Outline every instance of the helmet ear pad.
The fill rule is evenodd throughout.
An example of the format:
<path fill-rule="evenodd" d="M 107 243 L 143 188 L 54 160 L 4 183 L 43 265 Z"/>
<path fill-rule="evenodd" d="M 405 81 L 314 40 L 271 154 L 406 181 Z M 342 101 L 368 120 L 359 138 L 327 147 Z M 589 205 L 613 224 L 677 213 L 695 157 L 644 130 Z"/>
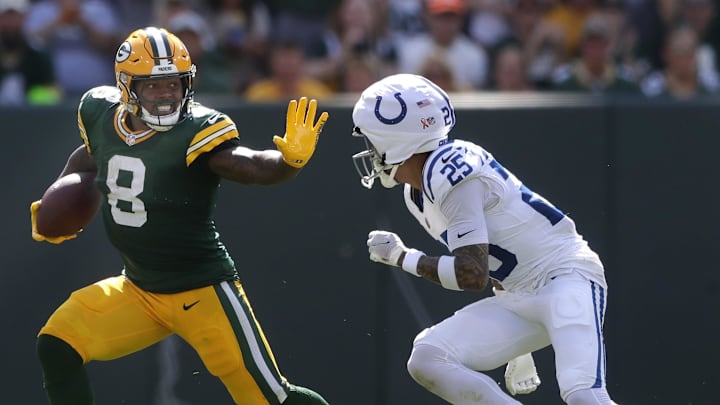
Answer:
<path fill-rule="evenodd" d="M 139 117 L 141 113 L 137 96 L 133 88 L 135 84 L 130 76 L 125 72 L 116 72 L 116 84 L 121 93 L 121 97 L 127 111 L 133 115 Z"/>
<path fill-rule="evenodd" d="M 419 75 L 407 74 L 397 74 L 385 78 L 373 84 L 362 93 L 353 110 L 353 122 L 368 139 L 380 156 L 384 156 L 384 164 L 400 164 L 414 154 L 435 150 L 446 139 L 455 122 L 455 114 L 447 93 L 429 80 Z"/>

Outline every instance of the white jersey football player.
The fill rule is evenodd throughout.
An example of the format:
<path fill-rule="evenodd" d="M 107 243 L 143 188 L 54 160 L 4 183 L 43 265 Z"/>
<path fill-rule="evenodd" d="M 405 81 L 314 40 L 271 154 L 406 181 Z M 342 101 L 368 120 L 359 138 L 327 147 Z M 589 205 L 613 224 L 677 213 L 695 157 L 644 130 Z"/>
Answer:
<path fill-rule="evenodd" d="M 434 256 L 405 246 L 397 234 L 380 230 L 370 232 L 367 243 L 371 260 L 398 267 L 452 290 L 484 290 L 491 281 L 495 287 L 495 295 L 470 304 L 443 321 L 421 332 L 415 339 L 407 367 L 414 380 L 436 395 L 453 404 L 519 404 L 483 372 L 506 364 L 506 384 L 510 394 L 531 392 L 540 384 L 530 353 L 552 344 L 555 355 L 556 375 L 562 399 L 570 405 L 612 404 L 605 384 L 605 356 L 602 328 L 607 300 L 607 289 L 602 262 L 578 233 L 572 219 L 526 186 L 485 149 L 473 143 L 447 137 L 455 122 L 455 114 L 447 93 L 421 75 L 399 74 L 384 78 L 367 88 L 361 95 L 353 110 L 354 135 L 366 139 L 368 149 L 352 156 L 364 186 L 370 189 L 377 178 L 387 188 L 404 183 L 404 198 L 408 209 L 429 234 L 447 247 L 449 254 Z"/>

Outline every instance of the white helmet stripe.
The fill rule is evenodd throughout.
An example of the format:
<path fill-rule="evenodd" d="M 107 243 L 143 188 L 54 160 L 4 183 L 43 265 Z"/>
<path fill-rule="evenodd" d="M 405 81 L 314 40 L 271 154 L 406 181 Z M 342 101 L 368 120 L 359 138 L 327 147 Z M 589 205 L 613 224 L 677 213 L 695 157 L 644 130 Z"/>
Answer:
<path fill-rule="evenodd" d="M 154 27 L 149 27 L 144 31 L 147 33 L 155 58 L 156 65 L 168 65 L 172 63 L 169 52 L 169 43 L 166 34 L 160 30 Z"/>

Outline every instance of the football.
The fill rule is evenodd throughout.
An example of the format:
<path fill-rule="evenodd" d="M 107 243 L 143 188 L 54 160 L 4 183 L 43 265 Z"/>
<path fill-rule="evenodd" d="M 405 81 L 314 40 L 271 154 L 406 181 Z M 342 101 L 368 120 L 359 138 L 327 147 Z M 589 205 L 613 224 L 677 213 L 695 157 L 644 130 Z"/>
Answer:
<path fill-rule="evenodd" d="M 77 233 L 91 222 L 99 208 L 102 198 L 102 194 L 95 184 L 95 172 L 80 172 L 66 175 L 55 181 L 43 194 L 40 207 L 37 213 L 36 220 L 37 231 L 47 237 L 67 236 Z"/>

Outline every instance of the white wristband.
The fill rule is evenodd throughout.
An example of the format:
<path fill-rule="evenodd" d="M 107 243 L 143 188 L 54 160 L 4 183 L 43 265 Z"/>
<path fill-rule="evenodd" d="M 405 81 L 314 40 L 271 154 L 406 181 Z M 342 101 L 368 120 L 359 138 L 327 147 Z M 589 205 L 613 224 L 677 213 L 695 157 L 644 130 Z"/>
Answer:
<path fill-rule="evenodd" d="M 417 271 L 417 266 L 420 258 L 426 254 L 424 252 L 414 249 L 408 249 L 405 254 L 402 264 L 402 269 L 409 273 L 414 275 L 420 277 Z"/>
<path fill-rule="evenodd" d="M 462 291 L 458 284 L 454 266 L 455 262 L 455 256 L 440 256 L 438 264 L 438 277 L 441 284 L 444 288 L 452 290 Z"/>

